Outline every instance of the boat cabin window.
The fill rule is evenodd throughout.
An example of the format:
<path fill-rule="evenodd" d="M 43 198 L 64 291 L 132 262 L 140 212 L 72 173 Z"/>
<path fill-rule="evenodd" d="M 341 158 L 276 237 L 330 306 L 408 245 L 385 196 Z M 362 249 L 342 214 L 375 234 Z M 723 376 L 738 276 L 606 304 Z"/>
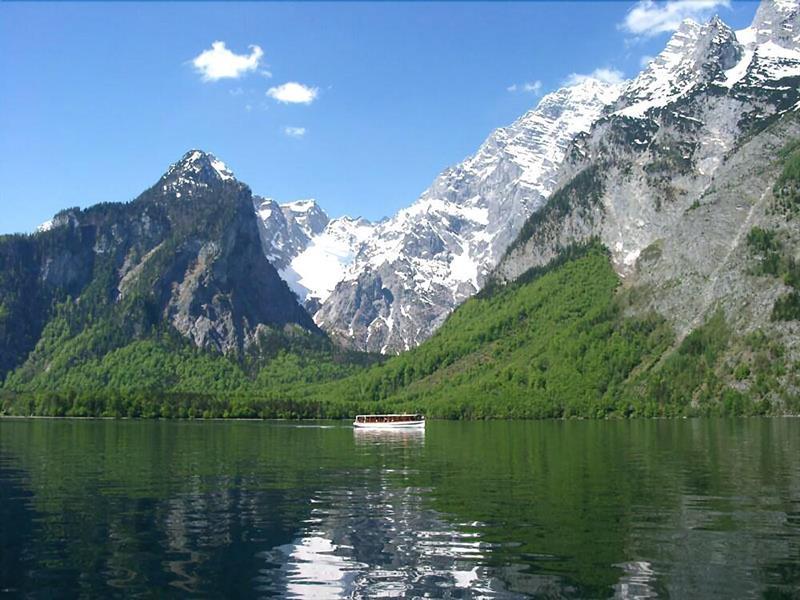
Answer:
<path fill-rule="evenodd" d="M 356 415 L 356 422 L 367 423 L 393 423 L 398 422 L 419 421 L 423 420 L 423 416 L 419 414 L 399 414 L 395 415 L 389 414 L 391 415 Z"/>

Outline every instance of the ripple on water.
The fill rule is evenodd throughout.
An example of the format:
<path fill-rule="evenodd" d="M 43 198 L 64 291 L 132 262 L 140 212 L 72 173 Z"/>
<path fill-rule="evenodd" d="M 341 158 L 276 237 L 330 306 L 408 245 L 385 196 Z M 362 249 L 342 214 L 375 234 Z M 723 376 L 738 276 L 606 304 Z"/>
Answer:
<path fill-rule="evenodd" d="M 579 423 L 429 423 L 428 431 L 356 432 L 337 424 L 309 426 L 279 423 L 0 422 L 0 587 L 20 596 L 182 596 L 332 598 L 421 597 L 482 598 L 559 597 L 792 597 L 800 585 L 800 420 L 698 420 L 694 421 Z"/>
<path fill-rule="evenodd" d="M 258 590 L 296 598 L 361 598 L 439 596 L 446 589 L 449 597 L 494 598 L 512 598 L 517 596 L 506 591 L 484 564 L 492 545 L 482 540 L 479 531 L 465 531 L 455 528 L 434 511 L 423 507 L 423 500 L 428 491 L 411 487 L 398 490 L 384 485 L 377 488 L 354 491 L 322 492 L 315 496 L 312 515 L 304 524 L 303 531 L 292 542 L 259 555 L 265 563 L 258 579 Z"/>

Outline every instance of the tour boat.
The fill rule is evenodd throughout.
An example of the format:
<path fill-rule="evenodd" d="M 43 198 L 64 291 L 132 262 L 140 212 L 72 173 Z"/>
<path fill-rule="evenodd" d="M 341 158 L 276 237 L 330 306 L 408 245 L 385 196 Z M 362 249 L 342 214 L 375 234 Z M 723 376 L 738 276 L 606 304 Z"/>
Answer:
<path fill-rule="evenodd" d="M 419 414 L 374 414 L 372 415 L 357 415 L 353 423 L 354 428 L 375 429 L 390 429 L 421 428 L 425 428 L 425 419 L 423 415 Z"/>

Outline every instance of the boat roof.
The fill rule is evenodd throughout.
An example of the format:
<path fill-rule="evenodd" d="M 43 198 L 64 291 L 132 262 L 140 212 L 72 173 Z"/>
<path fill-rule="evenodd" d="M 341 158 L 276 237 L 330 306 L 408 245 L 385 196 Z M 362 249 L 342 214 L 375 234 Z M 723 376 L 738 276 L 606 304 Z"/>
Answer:
<path fill-rule="evenodd" d="M 380 414 L 359 414 L 355 417 L 397 417 L 401 416 L 405 417 L 420 416 L 424 416 L 420 413 L 384 413 Z"/>

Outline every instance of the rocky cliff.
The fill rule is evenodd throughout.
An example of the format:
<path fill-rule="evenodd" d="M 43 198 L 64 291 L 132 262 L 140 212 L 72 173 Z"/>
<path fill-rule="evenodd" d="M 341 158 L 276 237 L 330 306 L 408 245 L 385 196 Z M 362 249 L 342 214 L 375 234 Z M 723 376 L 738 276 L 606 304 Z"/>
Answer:
<path fill-rule="evenodd" d="M 567 246 L 596 237 L 611 250 L 615 271 L 622 277 L 631 312 L 657 311 L 671 322 L 681 338 L 707 320 L 711 312 L 721 308 L 738 333 L 766 330 L 797 353 L 797 321 L 775 318 L 776 301 L 791 291 L 787 281 L 800 247 L 800 235 L 778 185 L 800 134 L 800 12 L 797 1 L 763 1 L 751 27 L 735 33 L 717 18 L 702 25 L 687 20 L 674 35 L 663 53 L 626 87 L 610 111 L 595 123 L 588 134 L 575 139 L 559 175 L 562 183 L 539 212 L 530 217 L 492 275 L 497 282 L 511 282 L 529 269 L 545 264 Z M 752 237 L 762 230 L 782 249 L 787 270 L 783 277 L 767 277 L 758 262 L 765 258 Z"/>
<path fill-rule="evenodd" d="M 21 364 L 35 347 L 54 310 L 69 314 L 68 321 L 76 334 L 103 321 L 111 334 L 126 340 L 148 335 L 167 326 L 200 347 L 228 354 L 244 352 L 254 344 L 261 328 L 299 327 L 312 332 L 320 332 L 262 252 L 250 188 L 236 180 L 224 164 L 205 152 L 191 151 L 175 164 L 154 185 L 131 203 L 97 205 L 84 210 L 72 209 L 62 212 L 33 236 L 5 236 L 0 241 L 0 333 L 3 339 L 0 367 L 3 373 Z"/>
<path fill-rule="evenodd" d="M 342 342 L 359 349 L 389 354 L 409 349 L 429 337 L 457 305 L 478 291 L 529 215 L 540 209 L 556 183 L 556 174 L 570 140 L 579 133 L 587 130 L 607 105 L 616 99 L 620 88 L 590 78 L 545 96 L 540 103 L 510 126 L 493 132 L 474 156 L 442 173 L 414 204 L 376 226 L 360 246 L 354 260 L 314 318 L 319 325 Z"/>

